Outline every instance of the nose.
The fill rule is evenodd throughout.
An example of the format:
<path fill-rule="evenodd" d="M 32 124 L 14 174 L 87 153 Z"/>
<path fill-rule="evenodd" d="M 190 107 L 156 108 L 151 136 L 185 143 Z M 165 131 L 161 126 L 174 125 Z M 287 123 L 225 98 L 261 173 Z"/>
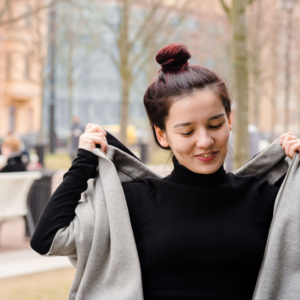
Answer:
<path fill-rule="evenodd" d="M 214 144 L 214 140 L 210 133 L 206 130 L 201 130 L 198 135 L 197 138 L 196 145 L 197 147 L 205 150 L 209 150 L 210 147 Z"/>

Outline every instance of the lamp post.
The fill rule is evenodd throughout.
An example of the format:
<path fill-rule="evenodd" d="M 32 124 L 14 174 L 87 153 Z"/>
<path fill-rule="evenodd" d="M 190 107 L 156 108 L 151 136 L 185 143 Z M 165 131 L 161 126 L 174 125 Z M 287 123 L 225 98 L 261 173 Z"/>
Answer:
<path fill-rule="evenodd" d="M 286 21 L 286 37 L 285 58 L 285 89 L 284 110 L 284 128 L 285 132 L 287 132 L 289 128 L 289 107 L 290 97 L 291 75 L 291 54 L 292 32 L 292 16 L 295 3 L 295 0 L 283 0 L 282 3 L 282 9 L 286 10 L 287 14 Z"/>
<path fill-rule="evenodd" d="M 53 4 L 50 11 L 50 24 L 49 28 L 50 34 L 50 48 L 49 46 L 50 54 L 50 111 L 49 109 L 50 117 L 50 138 L 49 136 L 50 144 L 50 153 L 54 153 L 55 151 L 56 138 L 55 137 L 55 62 L 56 40 L 56 9 L 55 4 L 56 0 L 52 0 L 52 4 Z"/>

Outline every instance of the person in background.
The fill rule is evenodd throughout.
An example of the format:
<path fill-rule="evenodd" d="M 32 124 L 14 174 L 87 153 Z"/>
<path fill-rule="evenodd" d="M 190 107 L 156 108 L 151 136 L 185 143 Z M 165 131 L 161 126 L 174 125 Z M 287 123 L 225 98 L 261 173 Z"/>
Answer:
<path fill-rule="evenodd" d="M 69 154 L 72 160 L 74 160 L 77 156 L 77 152 L 79 144 L 79 139 L 80 135 L 84 133 L 85 129 L 80 123 L 80 119 L 78 116 L 74 116 L 73 118 L 73 122 L 69 131 L 68 130 L 68 134 L 71 139 L 69 147 Z"/>
<path fill-rule="evenodd" d="M 1 147 L 1 154 L 6 157 L 7 161 L 7 164 L 0 171 L 1 172 L 15 172 L 26 171 L 26 164 L 22 161 L 21 144 L 21 140 L 11 135 L 8 135 L 3 141 Z"/>

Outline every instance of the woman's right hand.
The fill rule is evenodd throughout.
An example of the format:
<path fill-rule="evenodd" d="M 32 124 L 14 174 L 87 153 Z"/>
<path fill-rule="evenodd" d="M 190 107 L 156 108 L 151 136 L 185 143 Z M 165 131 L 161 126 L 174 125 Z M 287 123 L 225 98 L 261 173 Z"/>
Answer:
<path fill-rule="evenodd" d="M 100 144 L 101 148 L 101 150 L 105 153 L 107 153 L 107 145 L 108 145 L 106 137 L 106 133 L 103 128 L 96 124 L 93 124 L 89 123 L 86 127 L 85 131 L 81 136 L 80 134 L 79 143 L 79 148 L 85 149 L 86 150 L 91 151 L 96 148 L 96 144 Z"/>

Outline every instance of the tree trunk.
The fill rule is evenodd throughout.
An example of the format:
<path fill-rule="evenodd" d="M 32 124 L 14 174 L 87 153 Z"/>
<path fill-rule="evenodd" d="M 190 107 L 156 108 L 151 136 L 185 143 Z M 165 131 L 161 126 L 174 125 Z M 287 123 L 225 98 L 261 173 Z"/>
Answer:
<path fill-rule="evenodd" d="M 44 119 L 43 116 L 44 98 L 44 87 L 45 87 L 44 83 L 44 79 L 43 74 L 41 74 L 40 83 L 40 101 L 40 126 L 38 134 L 38 141 L 41 142 L 43 141 L 44 130 L 43 119 Z M 42 71 L 41 73 L 43 73 Z"/>
<path fill-rule="evenodd" d="M 261 75 L 261 67 L 262 63 L 261 60 L 262 44 L 261 40 L 262 20 L 263 9 L 262 8 L 262 0 L 257 0 L 252 10 L 252 21 L 249 30 L 251 41 L 250 40 L 251 48 L 250 53 L 248 57 L 249 59 L 249 65 L 252 65 L 249 69 L 249 74 L 251 71 L 252 83 L 251 89 L 253 92 L 253 122 L 255 126 L 259 128 L 260 116 L 260 103 L 262 86 Z"/>
<path fill-rule="evenodd" d="M 71 39 L 69 44 L 68 59 L 68 63 L 67 70 L 68 74 L 67 75 L 68 85 L 68 89 L 69 107 L 69 124 L 72 124 L 73 116 L 73 88 L 74 84 L 73 77 L 73 47 Z"/>
<path fill-rule="evenodd" d="M 248 129 L 248 65 L 247 56 L 248 52 L 247 45 L 247 28 L 246 9 L 248 1 L 246 0 L 233 0 L 232 3 L 231 15 L 232 29 L 232 63 L 235 85 L 234 93 L 235 109 L 234 132 L 235 132 L 234 141 L 235 156 L 234 159 L 234 169 L 236 170 L 249 160 L 250 154 L 250 147 Z"/>
<path fill-rule="evenodd" d="M 278 41 L 278 34 L 275 33 L 274 36 L 273 41 L 272 39 L 271 49 L 275 49 L 271 53 L 272 68 L 271 79 L 271 104 L 272 108 L 271 129 L 271 139 L 273 142 L 276 138 L 277 132 L 276 134 L 275 126 L 278 122 L 277 117 L 276 96 L 277 98 L 278 88 L 277 78 L 278 72 L 278 56 L 276 48 Z"/>
<path fill-rule="evenodd" d="M 129 66 L 129 37 L 128 32 L 129 28 L 130 6 L 129 0 L 123 0 L 123 10 L 121 14 L 120 34 L 119 36 L 118 43 L 120 55 L 120 62 L 119 69 L 121 77 L 121 96 L 120 119 L 120 128 L 121 126 L 120 135 L 120 141 L 126 145 L 127 144 L 126 131 L 128 122 L 129 106 L 129 97 L 131 82 L 130 77 L 131 79 L 131 74 Z"/>
<path fill-rule="evenodd" d="M 73 116 L 73 84 L 74 86 L 73 81 L 71 77 L 72 75 L 68 74 L 68 90 L 69 106 L 69 124 L 72 124 Z"/>
<path fill-rule="evenodd" d="M 128 79 L 126 78 L 122 78 L 121 88 L 122 98 L 121 104 L 120 121 L 120 128 L 121 126 L 120 135 L 120 141 L 125 144 L 127 144 L 126 131 L 127 126 L 128 124 L 129 104 L 129 99 L 130 87 L 131 85 Z"/>

